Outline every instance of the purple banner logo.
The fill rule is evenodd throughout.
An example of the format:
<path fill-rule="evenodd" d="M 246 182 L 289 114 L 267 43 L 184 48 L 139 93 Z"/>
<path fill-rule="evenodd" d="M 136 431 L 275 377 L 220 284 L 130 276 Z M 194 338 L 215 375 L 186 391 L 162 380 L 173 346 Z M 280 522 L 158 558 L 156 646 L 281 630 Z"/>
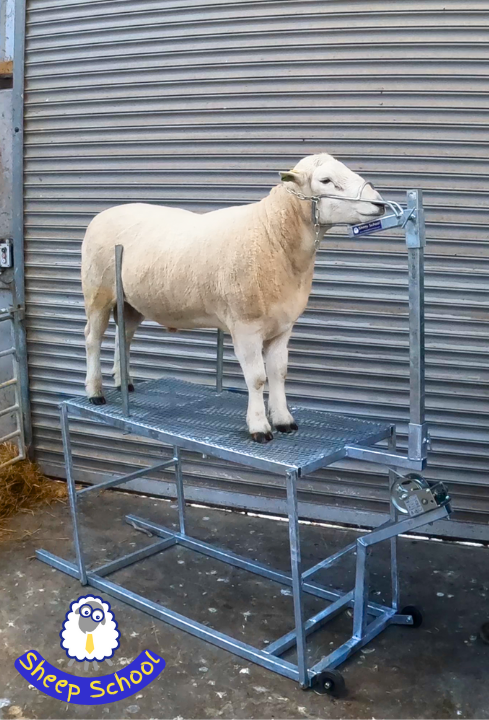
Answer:
<path fill-rule="evenodd" d="M 30 650 L 19 657 L 15 662 L 15 667 L 24 678 L 42 692 L 52 697 L 67 703 L 83 705 L 91 705 L 104 704 L 124 699 L 139 691 L 153 681 L 165 667 L 165 661 L 154 652 L 144 651 L 133 661 L 120 671 L 91 679 L 68 674 L 54 667 L 49 663 L 36 651 Z"/>

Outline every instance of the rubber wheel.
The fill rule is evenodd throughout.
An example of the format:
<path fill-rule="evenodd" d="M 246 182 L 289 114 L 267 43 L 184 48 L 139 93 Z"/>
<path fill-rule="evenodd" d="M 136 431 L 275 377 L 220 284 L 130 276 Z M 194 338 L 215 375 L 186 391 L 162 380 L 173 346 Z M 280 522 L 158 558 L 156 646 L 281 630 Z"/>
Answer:
<path fill-rule="evenodd" d="M 402 610 L 400 614 L 403 615 L 411 615 L 413 619 L 413 624 L 407 627 L 417 628 L 421 626 L 423 621 L 423 617 L 421 611 L 415 606 L 405 606 Z"/>
<path fill-rule="evenodd" d="M 480 637 L 484 643 L 488 644 L 489 646 L 489 621 L 481 626 L 479 633 Z"/>
<path fill-rule="evenodd" d="M 335 670 L 326 670 L 316 675 L 315 682 L 313 689 L 316 694 L 323 695 L 328 695 L 334 697 L 340 697 L 345 691 L 345 681 L 341 673 Z"/>

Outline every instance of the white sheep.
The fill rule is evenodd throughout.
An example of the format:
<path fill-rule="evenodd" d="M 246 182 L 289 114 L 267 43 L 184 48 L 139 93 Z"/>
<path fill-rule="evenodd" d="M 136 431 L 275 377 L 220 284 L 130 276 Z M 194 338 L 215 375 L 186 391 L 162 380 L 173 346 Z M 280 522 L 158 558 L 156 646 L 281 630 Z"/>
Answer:
<path fill-rule="evenodd" d="M 102 661 L 112 657 L 115 649 L 119 648 L 119 641 L 120 633 L 109 603 L 97 596 L 89 595 L 80 597 L 72 602 L 60 633 L 62 647 L 70 658 L 74 658 L 79 661 Z"/>
<path fill-rule="evenodd" d="M 288 343 L 294 323 L 305 309 L 311 289 L 318 236 L 337 224 L 353 224 L 370 220 L 383 212 L 380 195 L 358 175 L 330 155 L 322 154 L 303 158 L 293 170 L 282 174 L 282 181 L 260 202 L 199 214 L 180 209 L 139 203 L 117 206 L 101 212 L 89 225 L 82 245 L 82 282 L 87 316 L 86 335 L 87 367 L 86 388 L 89 399 L 95 404 L 104 404 L 100 358 L 101 341 L 116 303 L 114 250 L 117 243 L 124 246 L 122 277 L 126 301 L 124 308 L 128 349 L 138 324 L 146 317 L 171 329 L 219 328 L 231 334 L 236 355 L 243 371 L 249 394 L 247 418 L 248 429 L 254 440 L 264 443 L 272 439 L 271 425 L 281 432 L 292 432 L 298 428 L 288 409 L 284 387 L 288 358 Z M 316 224 L 311 217 L 311 200 L 303 197 L 326 195 L 317 203 Z M 263 397 L 266 376 L 264 359 L 269 383 L 268 420 Z M 117 346 L 114 367 L 115 385 L 121 385 Z"/>

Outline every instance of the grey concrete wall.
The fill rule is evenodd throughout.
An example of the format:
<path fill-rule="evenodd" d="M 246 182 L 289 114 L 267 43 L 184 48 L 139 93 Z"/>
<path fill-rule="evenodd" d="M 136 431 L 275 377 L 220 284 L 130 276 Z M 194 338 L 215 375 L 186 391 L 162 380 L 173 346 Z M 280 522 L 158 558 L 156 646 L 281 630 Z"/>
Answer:
<path fill-rule="evenodd" d="M 0 239 L 11 237 L 12 213 L 12 90 L 3 88 L 0 92 Z M 0 308 L 8 307 L 12 302 L 12 293 L 4 281 L 8 279 L 7 274 L 0 274 Z M 10 347 L 13 342 L 11 335 L 11 322 L 1 322 L 0 327 L 0 351 Z M 10 357 L 0 358 L 0 383 L 12 377 L 12 362 Z M 0 437 L 15 429 L 14 418 L 7 416 L 0 419 Z M 13 392 L 9 390 L 0 390 L 0 410 L 13 403 Z"/>

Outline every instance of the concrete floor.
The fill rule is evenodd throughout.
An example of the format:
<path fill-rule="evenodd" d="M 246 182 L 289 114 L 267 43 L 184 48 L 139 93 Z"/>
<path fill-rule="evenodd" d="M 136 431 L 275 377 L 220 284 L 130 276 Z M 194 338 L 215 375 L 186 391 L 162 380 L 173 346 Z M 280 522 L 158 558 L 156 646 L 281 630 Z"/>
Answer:
<path fill-rule="evenodd" d="M 349 691 L 341 701 L 300 689 L 295 683 L 205 643 L 108 597 L 122 634 L 120 647 L 114 656 L 115 668 L 101 668 L 100 675 L 124 666 L 144 649 L 154 650 L 166 659 L 166 668 L 155 682 L 129 699 L 104 706 L 68 706 L 30 687 L 14 668 L 14 659 L 33 647 L 50 663 L 75 674 L 59 644 L 59 632 L 70 602 L 81 594 L 79 582 L 35 560 L 34 553 L 39 546 L 68 558 L 72 556 L 68 507 L 60 505 L 29 515 L 20 515 L 9 523 L 9 539 L 0 543 L 1 590 L 0 601 L 0 717 L 15 718 L 489 718 L 489 648 L 477 639 L 478 627 L 489 618 L 489 549 L 422 540 L 400 539 L 403 602 L 422 606 L 425 624 L 419 629 L 391 627 L 342 667 Z M 292 600 L 279 585 L 181 548 L 176 548 L 112 575 L 113 580 L 247 642 L 258 644 L 277 638 L 292 627 Z M 83 502 L 85 531 L 92 561 L 99 564 L 151 541 L 121 520 L 128 511 L 168 525 L 174 525 L 177 514 L 173 503 L 110 491 Z M 287 523 L 200 508 L 188 508 L 189 530 L 197 536 L 287 571 Z M 356 538 L 355 532 L 307 525 L 301 527 L 305 568 Z M 352 619 L 345 614 L 310 638 L 310 655 L 319 658 L 347 636 Z M 375 598 L 381 600 L 388 587 L 386 556 L 377 550 L 373 558 L 373 579 L 379 584 Z M 345 588 L 351 582 L 353 566 L 352 558 L 320 579 Z M 323 605 L 316 598 L 308 597 L 305 608 L 310 615 Z M 110 536 L 106 529 L 109 516 L 112 528 Z"/>

